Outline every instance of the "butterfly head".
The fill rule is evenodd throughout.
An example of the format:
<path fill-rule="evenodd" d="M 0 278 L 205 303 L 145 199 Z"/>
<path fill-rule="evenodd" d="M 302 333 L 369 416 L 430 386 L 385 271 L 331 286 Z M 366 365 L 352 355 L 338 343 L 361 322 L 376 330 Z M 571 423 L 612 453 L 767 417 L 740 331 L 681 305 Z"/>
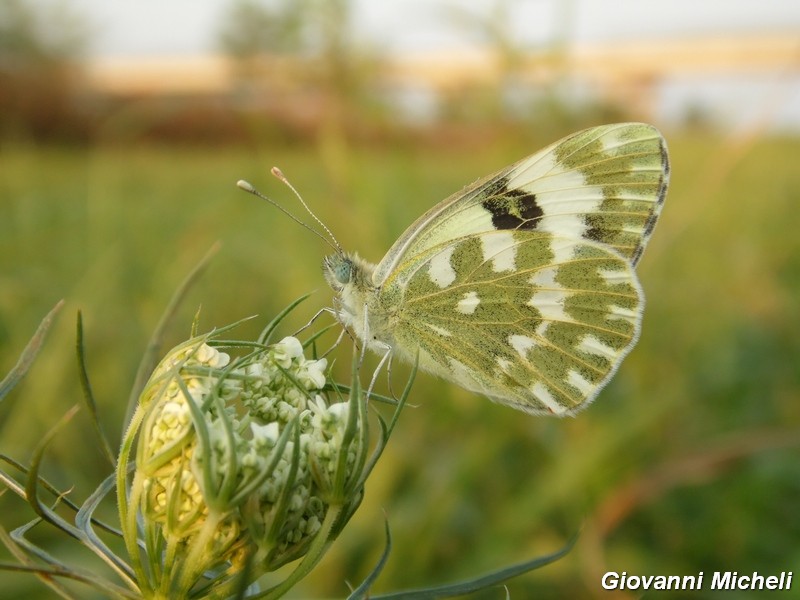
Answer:
<path fill-rule="evenodd" d="M 352 280 L 354 267 L 353 261 L 346 255 L 337 253 L 332 255 L 326 256 L 323 261 L 323 270 L 324 276 L 329 285 L 337 292 L 341 291 Z"/>
<path fill-rule="evenodd" d="M 372 273 L 375 267 L 355 254 L 336 253 L 325 257 L 323 261 L 323 270 L 325 279 L 335 292 L 340 293 L 348 287 L 352 285 L 360 289 L 371 286 Z"/>
<path fill-rule="evenodd" d="M 323 270 L 325 278 L 335 293 L 334 304 L 334 312 L 338 320 L 361 340 L 369 340 L 367 320 L 367 316 L 370 312 L 369 306 L 373 303 L 377 296 L 377 291 L 372 278 L 375 266 L 354 254 L 347 254 L 339 252 L 328 256 L 323 261 Z"/>

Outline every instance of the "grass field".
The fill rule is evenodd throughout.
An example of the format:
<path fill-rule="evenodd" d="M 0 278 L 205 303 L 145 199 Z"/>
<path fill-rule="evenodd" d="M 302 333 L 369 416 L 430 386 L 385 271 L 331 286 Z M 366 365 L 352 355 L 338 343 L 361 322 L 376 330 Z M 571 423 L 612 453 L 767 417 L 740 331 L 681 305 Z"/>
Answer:
<path fill-rule="evenodd" d="M 575 549 L 562 561 L 514 581 L 509 587 L 513 598 L 606 598 L 598 584 L 604 571 L 689 575 L 725 570 L 771 574 L 800 569 L 800 217 L 800 139 L 725 139 L 704 133 L 668 133 L 674 175 L 662 219 L 638 269 L 648 298 L 641 341 L 595 404 L 574 420 L 531 418 L 421 374 L 386 454 L 369 481 L 365 502 L 335 547 L 295 597 L 341 597 L 366 574 L 382 549 L 384 508 L 395 536 L 392 555 L 378 586 L 385 591 L 453 580 L 557 550 L 574 531 L 584 528 Z M 40 318 L 62 297 L 67 302 L 33 370 L 0 408 L 0 451 L 24 460 L 44 433 L 80 396 L 74 357 L 75 312 L 83 310 L 88 366 L 106 429 L 116 444 L 133 376 L 149 335 L 176 286 L 217 239 L 223 246 L 183 306 L 168 343 L 184 340 L 199 305 L 203 330 L 258 313 L 262 318 L 242 327 L 241 336 L 255 335 L 270 316 L 298 295 L 318 289 L 287 325 L 286 334 L 331 301 L 319 269 L 326 247 L 271 208 L 236 190 L 233 182 L 244 177 L 286 205 L 295 206 L 289 191 L 267 173 L 277 163 L 345 246 L 375 261 L 419 213 L 465 184 L 535 150 L 549 139 L 530 146 L 517 140 L 474 147 L 333 149 L 295 148 L 190 149 L 155 147 L 68 149 L 5 147 L 0 150 L 0 374 L 9 370 Z M 81 414 L 53 443 L 45 474 L 81 500 L 109 472 Z M 50 597 L 31 577 L 2 573 L 3 588 L 13 595 Z M 6 493 L 0 507 L 12 524 L 22 504 Z M 504 598 L 502 588 L 482 597 Z"/>

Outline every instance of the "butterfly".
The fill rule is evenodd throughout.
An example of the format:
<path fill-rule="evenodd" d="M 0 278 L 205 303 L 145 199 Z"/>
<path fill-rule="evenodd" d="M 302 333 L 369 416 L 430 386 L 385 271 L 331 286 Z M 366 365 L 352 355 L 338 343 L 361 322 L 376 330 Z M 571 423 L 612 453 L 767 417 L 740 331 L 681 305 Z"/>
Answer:
<path fill-rule="evenodd" d="M 342 324 L 373 351 L 417 363 L 421 368 L 495 401 L 532 414 L 571 415 L 588 405 L 607 383 L 639 337 L 644 301 L 642 289 L 634 270 L 661 212 L 670 173 L 666 142 L 655 127 L 637 122 L 597 126 L 571 135 L 502 170 L 472 184 L 430 209 L 406 230 L 377 265 L 340 249 L 323 260 L 324 277 L 335 292 L 334 313 Z"/>

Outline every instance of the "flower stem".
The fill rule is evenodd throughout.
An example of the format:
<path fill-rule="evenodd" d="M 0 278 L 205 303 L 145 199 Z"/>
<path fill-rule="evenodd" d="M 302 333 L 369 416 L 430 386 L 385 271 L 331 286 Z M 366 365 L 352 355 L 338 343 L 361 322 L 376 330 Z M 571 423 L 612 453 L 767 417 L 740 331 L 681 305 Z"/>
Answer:
<path fill-rule="evenodd" d="M 124 543 L 132 564 L 140 590 L 147 584 L 148 578 L 141 561 L 138 544 L 138 535 L 136 519 L 137 510 L 130 511 L 127 482 L 129 459 L 134 440 L 146 412 L 139 405 L 132 416 L 122 443 L 117 463 L 116 474 L 117 499 L 119 516 L 123 534 Z M 131 488 L 131 496 L 137 496 L 133 506 L 138 506 L 138 491 L 141 487 L 141 482 L 137 488 L 137 473 L 134 477 L 134 484 Z"/>

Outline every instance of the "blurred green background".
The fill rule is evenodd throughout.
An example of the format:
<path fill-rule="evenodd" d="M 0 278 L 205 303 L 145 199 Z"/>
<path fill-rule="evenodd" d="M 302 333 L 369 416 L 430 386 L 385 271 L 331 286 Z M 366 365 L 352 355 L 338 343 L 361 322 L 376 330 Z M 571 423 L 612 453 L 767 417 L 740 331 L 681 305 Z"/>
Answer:
<path fill-rule="evenodd" d="M 603 592 L 599 582 L 604 572 L 690 575 L 728 570 L 772 574 L 800 569 L 800 217 L 799 129 L 774 125 L 775 96 L 765 97 L 750 121 L 731 126 L 708 105 L 662 121 L 632 89 L 631 100 L 588 94 L 575 99 L 569 50 L 562 36 L 535 55 L 550 75 L 535 84 L 526 79 L 531 51 L 504 34 L 514 3 L 497 3 L 484 16 L 453 8 L 442 22 L 470 30 L 495 60 L 490 79 L 437 85 L 437 110 L 423 118 L 399 111 L 386 87 L 387 56 L 353 43 L 351 2 L 230 2 L 219 26 L 218 47 L 229 57 L 231 87 L 211 92 L 158 92 L 108 90 L 88 76 L 90 30 L 68 4 L 60 4 L 74 25 L 56 33 L 32 2 L 12 1 L 0 12 L 3 91 L 0 104 L 0 374 L 8 371 L 45 313 L 62 297 L 67 301 L 32 372 L 0 406 L 0 451 L 23 461 L 58 417 L 81 398 L 74 355 L 76 310 L 82 310 L 89 372 L 106 431 L 116 445 L 131 383 L 150 334 L 177 285 L 217 240 L 223 246 L 179 312 L 166 344 L 182 341 L 199 306 L 203 331 L 258 313 L 238 334 L 253 337 L 273 314 L 302 293 L 317 290 L 286 323 L 287 335 L 332 301 L 319 270 L 326 246 L 273 209 L 236 190 L 233 182 L 243 177 L 298 213 L 291 193 L 267 173 L 277 164 L 344 246 L 376 262 L 417 215 L 464 185 L 583 127 L 624 119 L 649 119 L 662 129 L 669 143 L 674 175 L 663 215 L 638 270 L 647 296 L 642 338 L 593 407 L 571 420 L 528 417 L 421 374 L 408 409 L 367 487 L 365 502 L 325 560 L 292 597 L 342 597 L 367 574 L 383 547 L 384 510 L 394 534 L 394 549 L 376 590 L 386 591 L 450 581 L 554 551 L 578 528 L 581 538 L 566 559 L 509 583 L 511 598 L 635 598 L 641 594 Z M 109 472 L 84 413 L 52 442 L 44 474 L 81 501 Z M 32 577 L 0 571 L 0 584 L 9 597 L 51 597 Z M 21 501 L 7 493 L 0 500 L 5 528 L 30 519 Z M 83 565 L 96 564 L 59 537 L 48 540 L 45 530 L 34 536 Z M 535 94 L 505 96 L 508 86 L 537 89 Z M 712 598 L 708 590 L 673 597 Z M 758 593 L 726 593 L 725 598 L 759 597 Z M 497 589 L 478 597 L 503 598 L 505 591 Z"/>

